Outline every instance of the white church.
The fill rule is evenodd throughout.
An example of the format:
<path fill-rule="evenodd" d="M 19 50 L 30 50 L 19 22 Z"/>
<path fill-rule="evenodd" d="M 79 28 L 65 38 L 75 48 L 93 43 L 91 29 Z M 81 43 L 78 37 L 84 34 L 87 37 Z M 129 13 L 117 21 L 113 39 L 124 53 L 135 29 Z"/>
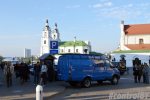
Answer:
<path fill-rule="evenodd" d="M 119 50 L 123 50 L 121 51 L 128 50 L 150 50 L 150 24 L 129 24 L 125 25 L 123 20 L 122 22 L 121 20 L 121 26 L 120 24 L 121 30 L 120 45 L 120 46 Z"/>
<path fill-rule="evenodd" d="M 52 29 L 49 27 L 48 19 L 47 18 L 45 26 L 42 33 L 41 41 L 41 45 L 40 56 L 46 53 L 50 53 L 51 47 L 50 49 L 51 45 L 50 42 L 53 41 L 58 41 L 58 52 L 59 54 L 68 53 L 76 53 L 85 54 L 89 54 L 91 51 L 91 45 L 89 41 L 84 41 L 76 40 L 76 38 L 72 41 L 61 41 L 60 36 L 60 34 L 56 23 L 55 26 L 54 30 L 50 30 Z"/>

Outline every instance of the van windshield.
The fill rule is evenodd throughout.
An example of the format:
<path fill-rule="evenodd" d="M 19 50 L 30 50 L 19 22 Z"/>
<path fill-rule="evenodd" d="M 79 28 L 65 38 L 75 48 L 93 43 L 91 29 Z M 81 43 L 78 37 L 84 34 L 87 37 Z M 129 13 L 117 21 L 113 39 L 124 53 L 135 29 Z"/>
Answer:
<path fill-rule="evenodd" d="M 94 60 L 92 61 L 96 64 L 104 63 L 104 60 Z"/>

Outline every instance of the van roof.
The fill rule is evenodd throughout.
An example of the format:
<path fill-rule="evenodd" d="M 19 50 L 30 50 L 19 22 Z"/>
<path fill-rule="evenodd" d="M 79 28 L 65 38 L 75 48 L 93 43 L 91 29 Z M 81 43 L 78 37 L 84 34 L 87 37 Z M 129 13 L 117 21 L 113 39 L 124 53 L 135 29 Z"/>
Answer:
<path fill-rule="evenodd" d="M 99 56 L 101 55 L 99 55 L 89 54 L 62 54 L 62 56 L 66 56 L 70 58 L 79 58 L 88 59 L 86 58 L 95 59 L 106 59 L 108 58 L 104 55 Z"/>

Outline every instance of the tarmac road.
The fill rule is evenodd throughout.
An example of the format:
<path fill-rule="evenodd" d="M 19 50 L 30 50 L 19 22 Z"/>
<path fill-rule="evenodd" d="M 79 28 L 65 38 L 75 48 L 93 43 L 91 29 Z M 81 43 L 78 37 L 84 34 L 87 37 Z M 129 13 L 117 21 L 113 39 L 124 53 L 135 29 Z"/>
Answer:
<path fill-rule="evenodd" d="M 131 72 L 129 75 L 123 75 L 120 80 L 118 85 L 112 85 L 108 82 L 106 82 L 100 85 L 96 83 L 98 82 L 93 82 L 92 86 L 89 88 L 71 87 L 69 84 L 66 89 L 63 93 L 62 93 L 58 95 L 53 96 L 48 100 L 114 100 L 118 99 L 120 95 L 124 94 L 125 96 L 123 99 L 121 96 L 119 100 L 128 100 L 132 99 L 137 100 L 150 100 L 150 84 L 136 83 L 134 83 L 133 77 Z M 135 95 L 143 94 L 141 93 L 145 94 L 143 98 L 141 95 L 136 97 Z M 128 96 L 130 95 L 131 97 Z"/>

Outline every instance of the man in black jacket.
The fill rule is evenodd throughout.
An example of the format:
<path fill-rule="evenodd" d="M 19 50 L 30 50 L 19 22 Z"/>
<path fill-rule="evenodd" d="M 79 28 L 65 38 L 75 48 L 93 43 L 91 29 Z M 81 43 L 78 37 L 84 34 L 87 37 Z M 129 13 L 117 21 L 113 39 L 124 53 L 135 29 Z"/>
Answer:
<path fill-rule="evenodd" d="M 35 85 L 39 84 L 40 76 L 41 66 L 39 62 L 36 62 L 38 63 L 34 65 L 34 83 Z"/>

